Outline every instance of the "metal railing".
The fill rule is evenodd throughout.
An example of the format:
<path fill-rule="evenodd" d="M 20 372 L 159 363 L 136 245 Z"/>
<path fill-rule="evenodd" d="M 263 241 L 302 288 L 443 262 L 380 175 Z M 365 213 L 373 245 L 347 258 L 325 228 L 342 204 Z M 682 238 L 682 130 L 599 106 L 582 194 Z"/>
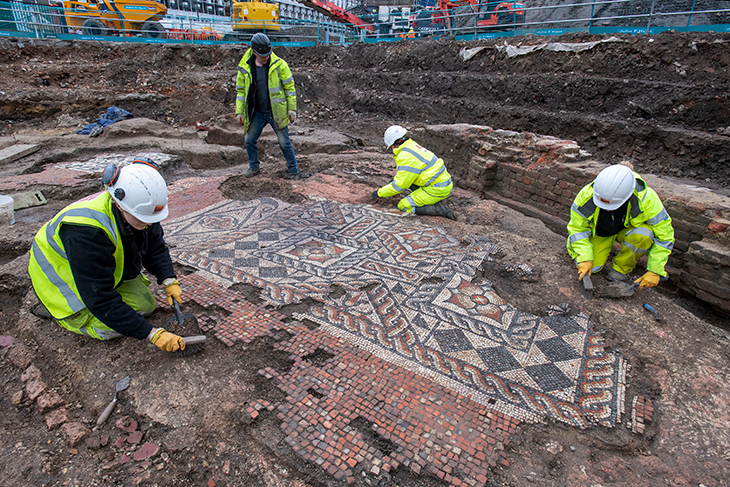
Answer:
<path fill-rule="evenodd" d="M 346 44 L 358 41 L 373 42 L 407 40 L 425 36 L 454 36 L 460 40 L 501 37 L 524 34 L 557 35 L 568 32 L 612 33 L 621 32 L 653 34 L 665 30 L 730 32 L 730 0 L 578 0 L 569 4 L 530 6 L 513 3 L 509 9 L 503 8 L 508 2 L 486 2 L 441 11 L 435 8 L 412 10 L 392 9 L 390 14 L 385 16 L 373 15 L 362 28 L 340 23 L 284 19 L 268 22 L 256 29 L 232 30 L 230 19 L 199 20 L 194 18 L 166 16 L 156 22 L 110 21 L 108 12 L 104 18 L 94 17 L 88 12 L 75 12 L 64 8 L 0 0 L 0 37 L 26 37 L 138 42 L 212 44 L 248 41 L 255 31 L 265 31 L 276 45 Z"/>

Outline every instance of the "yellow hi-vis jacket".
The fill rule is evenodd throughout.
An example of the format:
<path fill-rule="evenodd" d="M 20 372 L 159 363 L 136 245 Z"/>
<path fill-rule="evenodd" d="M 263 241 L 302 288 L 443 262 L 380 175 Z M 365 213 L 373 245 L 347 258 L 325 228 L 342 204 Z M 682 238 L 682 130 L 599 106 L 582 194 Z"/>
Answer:
<path fill-rule="evenodd" d="M 86 308 L 78 292 L 64 247 L 60 237 L 60 231 L 63 224 L 85 225 L 102 229 L 115 246 L 114 256 L 116 264 L 114 271 L 114 283 L 115 287 L 121 283 L 124 266 L 124 255 L 122 242 L 112 209 L 113 201 L 107 191 L 90 200 L 83 200 L 69 205 L 40 229 L 36 235 L 32 246 L 28 270 L 37 296 L 54 318 L 64 319 Z"/>
<path fill-rule="evenodd" d="M 383 197 L 393 196 L 415 185 L 421 187 L 434 196 L 441 196 L 448 195 L 453 187 L 451 177 L 446 169 L 443 160 L 430 151 L 424 148 L 410 138 L 393 151 L 397 167 L 393 181 L 378 190 L 378 196 Z"/>
<path fill-rule="evenodd" d="M 269 60 L 268 83 L 268 91 L 273 117 L 277 130 L 284 128 L 289 124 L 288 111 L 296 111 L 297 107 L 295 84 L 291 71 L 287 63 L 272 52 Z M 253 82 L 255 57 L 250 47 L 245 53 L 239 64 L 236 85 L 237 94 L 235 114 L 244 114 L 244 130 L 248 131 L 255 106 L 255 102 L 250 95 Z"/>
<path fill-rule="evenodd" d="M 649 225 L 654 234 L 654 240 L 648 254 L 647 270 L 666 277 L 665 267 L 674 245 L 674 231 L 672 226 L 671 219 L 656 192 L 647 186 L 645 182 L 639 175 L 635 174 L 636 183 L 633 193 L 629 199 L 629 205 L 624 223 L 624 227 L 637 227 L 643 224 Z M 580 191 L 572 204 L 570 221 L 567 227 L 569 235 L 567 242 L 568 253 L 578 262 L 593 261 L 593 248 L 589 238 L 595 235 L 599 209 L 593 201 L 593 181 Z"/>

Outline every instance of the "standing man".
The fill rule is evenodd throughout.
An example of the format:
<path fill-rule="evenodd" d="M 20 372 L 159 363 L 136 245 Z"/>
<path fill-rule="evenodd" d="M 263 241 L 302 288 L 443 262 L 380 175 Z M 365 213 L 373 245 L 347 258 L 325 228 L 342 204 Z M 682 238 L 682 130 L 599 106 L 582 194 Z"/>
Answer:
<path fill-rule="evenodd" d="M 252 37 L 250 49 L 246 51 L 239 64 L 236 86 L 237 91 L 236 106 L 237 122 L 245 127 L 245 144 L 249 162 L 249 168 L 244 177 L 254 177 L 260 172 L 257 141 L 264 127 L 268 124 L 275 130 L 279 146 L 287 162 L 290 179 L 299 180 L 298 163 L 288 134 L 288 125 L 296 120 L 296 97 L 295 84 L 288 64 L 272 52 L 269 38 L 264 33 L 257 33 Z"/>
<path fill-rule="evenodd" d="M 105 341 L 123 336 L 139 339 L 148 339 L 162 350 L 174 352 L 185 348 L 185 340 L 161 328 L 155 328 L 143 317 L 155 310 L 156 302 L 148 288 L 150 281 L 140 273 L 143 265 L 164 288 L 170 305 L 173 299 L 181 301 L 181 292 L 159 222 L 168 216 L 168 194 L 166 184 L 156 165 L 148 159 L 139 159 L 119 169 L 116 165 L 108 165 L 102 175 L 102 184 L 106 191 L 69 205 L 41 228 L 34 239 L 30 257 L 29 272 L 35 292 L 41 303 L 34 313 L 52 318 L 61 326 L 73 332 Z"/>
<path fill-rule="evenodd" d="M 662 277 L 667 277 L 665 267 L 674 245 L 674 233 L 670 218 L 656 192 L 647 186 L 644 180 L 625 165 L 619 164 L 604 168 L 594 180 L 580 191 L 572 204 L 568 232 L 567 249 L 577 266 L 580 280 L 586 275 L 601 271 L 616 241 L 621 242 L 621 249 L 613 260 L 606 279 L 613 281 L 628 281 L 627 276 L 634 268 L 640 258 L 648 253 L 647 270 L 636 282 L 642 287 L 655 287 Z"/>
<path fill-rule="evenodd" d="M 444 164 L 443 160 L 408 137 L 406 128 L 398 125 L 393 125 L 387 129 L 384 135 L 384 141 L 387 149 L 392 148 L 396 164 L 396 171 L 393 181 L 373 192 L 372 197 L 374 201 L 379 197 L 389 197 L 400 193 L 406 189 L 412 189 L 411 193 L 399 201 L 398 209 L 402 211 L 422 215 L 442 216 L 456 220 L 454 213 L 442 201 L 449 196 L 453 187 L 452 180 Z"/>

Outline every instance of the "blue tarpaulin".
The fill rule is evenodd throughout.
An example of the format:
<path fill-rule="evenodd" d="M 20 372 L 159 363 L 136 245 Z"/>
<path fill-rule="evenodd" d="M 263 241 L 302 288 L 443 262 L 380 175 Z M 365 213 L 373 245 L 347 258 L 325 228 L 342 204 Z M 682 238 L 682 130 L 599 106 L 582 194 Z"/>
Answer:
<path fill-rule="evenodd" d="M 105 127 L 119 121 L 129 119 L 134 117 L 131 113 L 115 106 L 113 106 L 108 108 L 107 113 L 103 115 L 99 120 L 86 126 L 80 130 L 75 131 L 76 134 L 86 135 L 91 133 L 93 129 L 97 126 Z"/>

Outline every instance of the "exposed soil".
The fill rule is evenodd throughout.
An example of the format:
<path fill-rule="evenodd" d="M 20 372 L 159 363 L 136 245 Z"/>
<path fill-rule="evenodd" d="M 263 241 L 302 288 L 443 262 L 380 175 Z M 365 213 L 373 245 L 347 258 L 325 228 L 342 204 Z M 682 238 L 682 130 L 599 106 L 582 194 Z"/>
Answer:
<path fill-rule="evenodd" d="M 415 127 L 429 123 L 471 123 L 518 131 L 530 131 L 574 140 L 600 160 L 631 159 L 639 172 L 695 180 L 723 192 L 730 184 L 730 35 L 664 33 L 655 37 L 623 36 L 579 53 L 543 51 L 511 59 L 495 47 L 500 41 L 419 40 L 407 43 L 357 44 L 348 47 L 276 48 L 276 53 L 290 63 L 298 87 L 299 117 L 291 133 L 298 146 L 302 181 L 288 181 L 278 147 L 270 141 L 262 150 L 262 175 L 249 181 L 241 177 L 246 164 L 193 169 L 185 160 L 177 161 L 169 181 L 192 175 L 228 177 L 220 188 L 228 199 L 251 199 L 266 196 L 297 204 L 312 194 L 345 203 L 369 203 L 372 190 L 390 180 L 392 158 L 381 150 L 383 130 L 392 123 Z M 258 373 L 267 366 L 282 374 L 292 367 L 292 359 L 272 346 L 288 337 L 283 329 L 272 338 L 230 347 L 210 338 L 204 353 L 174 359 L 132 339 L 108 343 L 86 340 L 28 313 L 35 301 L 26 270 L 33 234 L 63 206 L 98 190 L 96 179 L 72 187 L 43 187 L 50 204 L 17 212 L 17 224 L 2 229 L 0 253 L 0 333 L 22 342 L 46 383 L 65 399 L 75 420 L 93 422 L 114 395 L 114 384 L 127 374 L 133 377 L 108 423 L 92 434 L 101 444 L 68 447 L 57 431 L 48 431 L 43 415 L 23 391 L 21 360 L 1 354 L 0 473 L 3 485 L 212 485 L 321 487 L 346 485 L 314 464 L 303 461 L 284 441 L 275 411 L 262 410 L 258 420 L 248 421 L 241 406 L 261 397 L 274 405 L 285 394 Z M 582 430 L 555 424 L 521 425 L 509 446 L 510 468 L 494 471 L 487 485 L 728 485 L 730 458 L 728 367 L 730 360 L 727 320 L 667 288 L 637 291 L 632 298 L 615 300 L 600 296 L 605 282 L 596 276 L 596 298 L 581 297 L 563 239 L 539 221 L 458 188 L 448 200 L 460 220 L 430 219 L 454 235 L 482 235 L 503 247 L 498 261 L 483 265 L 477 278 L 491 281 L 500 296 L 523 311 L 544 316 L 548 305 L 566 303 L 572 312 L 587 310 L 610 349 L 618 351 L 630 364 L 627 398 L 639 394 L 653 400 L 657 413 L 642 436 L 623 426 Z M 199 137 L 192 128 L 198 120 L 209 126 L 229 122 L 235 100 L 235 70 L 244 46 L 210 47 L 135 45 L 0 39 L 0 137 L 3 147 L 17 142 L 41 144 L 41 151 L 0 168 L 0 176 L 38 172 L 50 163 L 71 162 L 122 147 L 124 152 L 150 149 L 145 136 L 87 138 L 72 133 L 114 105 L 180 132 L 180 137 Z M 162 446 L 148 467 L 120 468 L 120 448 L 112 447 L 133 419 L 146 439 Z M 437 487 L 447 485 L 433 475 L 401 469 L 388 473 L 357 472 L 355 486 Z M 173 315 L 167 307 L 156 310 L 150 320 L 181 334 L 199 334 L 193 321 L 166 324 Z M 527 37 L 509 39 L 512 44 L 597 41 L 607 38 L 575 33 L 558 38 Z M 384 452 L 394 447 L 363 420 L 357 428 Z M 235 290 L 255 304 L 261 304 L 257 288 L 237 284 Z M 287 317 L 315 303 L 307 301 L 275 310 Z M 461 48 L 485 47 L 466 62 L 459 57 Z M 660 310 L 661 323 L 641 308 L 646 301 Z M 533 265 L 532 275 L 519 274 L 510 264 Z M 225 310 L 207 310 L 212 319 L 225 320 Z M 329 358 L 316 353 L 306 358 L 315 365 Z M 203 310 L 192 302 L 184 311 L 197 315 Z M 376 204 L 393 208 L 396 197 Z"/>

